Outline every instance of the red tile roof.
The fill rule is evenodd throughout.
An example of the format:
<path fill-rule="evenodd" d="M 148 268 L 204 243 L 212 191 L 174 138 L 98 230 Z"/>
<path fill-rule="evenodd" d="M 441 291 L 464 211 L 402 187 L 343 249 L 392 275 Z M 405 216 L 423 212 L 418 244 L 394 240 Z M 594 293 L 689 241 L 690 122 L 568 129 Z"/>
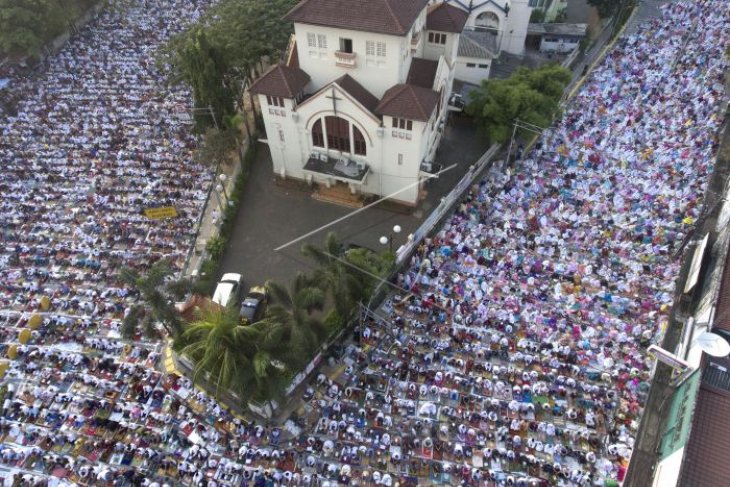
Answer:
<path fill-rule="evenodd" d="M 372 94 L 348 74 L 346 74 L 334 81 L 334 82 L 354 98 L 362 105 L 371 112 L 373 113 L 379 102 L 378 98 Z"/>
<path fill-rule="evenodd" d="M 439 62 L 420 58 L 413 58 L 411 64 L 405 83 L 419 86 L 430 89 L 432 90 Z"/>
<path fill-rule="evenodd" d="M 468 18 L 468 13 L 465 11 L 450 4 L 444 3 L 440 3 L 430 7 L 427 17 L 426 29 L 430 30 L 455 33 L 460 33 L 463 29 Z"/>
<path fill-rule="evenodd" d="M 386 91 L 375 111 L 377 114 L 390 116 L 426 122 L 430 119 L 432 113 L 437 106 L 439 94 L 433 90 L 419 86 L 407 84 L 398 84 Z"/>
<path fill-rule="evenodd" d="M 408 33 L 414 21 L 422 10 L 427 6 L 429 0 L 303 0 L 284 16 L 284 20 L 300 23 L 318 25 L 353 30 L 402 36 Z"/>
<path fill-rule="evenodd" d="M 685 448 L 683 462 L 678 485 L 687 487 L 726 486 L 730 485 L 730 462 L 728 458 L 730 447 L 730 393 L 724 385 L 713 379 L 708 381 L 707 373 L 712 371 L 712 365 L 708 365 L 703 372 L 703 382 L 700 388 L 694 413 L 692 427 L 689 440 Z M 726 359 L 711 359 L 715 363 L 719 362 L 726 368 L 730 365 Z M 726 372 L 721 375 L 727 376 Z"/>
<path fill-rule="evenodd" d="M 716 314 L 714 320 L 713 329 L 718 329 L 726 332 L 730 332 L 730 248 L 725 258 L 725 264 L 723 272 L 720 290 L 716 306 Z"/>
<path fill-rule="evenodd" d="M 270 68 L 252 84 L 250 89 L 251 93 L 275 96 L 286 98 L 294 98 L 306 85 L 310 81 L 310 76 L 301 69 L 280 64 L 276 64 Z"/>

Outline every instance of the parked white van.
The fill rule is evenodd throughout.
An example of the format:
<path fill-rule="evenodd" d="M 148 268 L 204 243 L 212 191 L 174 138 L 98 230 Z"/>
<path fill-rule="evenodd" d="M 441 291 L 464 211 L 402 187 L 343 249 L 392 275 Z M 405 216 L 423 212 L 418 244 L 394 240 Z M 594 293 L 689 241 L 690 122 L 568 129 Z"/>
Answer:
<path fill-rule="evenodd" d="M 225 273 L 222 277 L 216 288 L 212 298 L 212 301 L 225 308 L 232 300 L 238 301 L 242 278 L 242 274 L 232 273 Z"/>

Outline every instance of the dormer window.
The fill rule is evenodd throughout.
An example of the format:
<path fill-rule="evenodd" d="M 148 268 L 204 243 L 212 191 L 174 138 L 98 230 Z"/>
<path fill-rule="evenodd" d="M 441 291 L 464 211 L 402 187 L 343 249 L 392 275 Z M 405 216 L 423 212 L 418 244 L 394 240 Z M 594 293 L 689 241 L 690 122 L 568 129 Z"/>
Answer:
<path fill-rule="evenodd" d="M 270 106 L 280 107 L 284 107 L 284 100 L 282 97 L 272 96 L 267 95 L 267 104 Z"/>
<path fill-rule="evenodd" d="M 446 39 L 447 37 L 445 33 L 440 33 L 430 32 L 428 38 L 429 43 L 436 44 L 445 45 L 446 43 Z"/>
<path fill-rule="evenodd" d="M 408 120 L 406 119 L 393 117 L 392 122 L 392 127 L 398 129 L 411 131 L 412 129 L 412 120 Z"/>

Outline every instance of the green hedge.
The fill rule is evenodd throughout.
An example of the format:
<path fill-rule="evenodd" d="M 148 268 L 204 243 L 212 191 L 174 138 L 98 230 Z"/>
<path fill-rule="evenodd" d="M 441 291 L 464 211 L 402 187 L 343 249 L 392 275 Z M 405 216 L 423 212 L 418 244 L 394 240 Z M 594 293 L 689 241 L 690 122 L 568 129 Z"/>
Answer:
<path fill-rule="evenodd" d="M 235 182 L 233 190 L 229 195 L 229 204 L 225 211 L 219 234 L 208 241 L 206 248 L 210 257 L 202 262 L 199 272 L 199 277 L 194 289 L 198 293 L 207 295 L 213 292 L 222 257 L 231 238 L 243 193 L 252 166 L 256 158 L 257 152 L 256 134 L 252 134 L 249 146 L 241 162 L 241 170 Z"/>

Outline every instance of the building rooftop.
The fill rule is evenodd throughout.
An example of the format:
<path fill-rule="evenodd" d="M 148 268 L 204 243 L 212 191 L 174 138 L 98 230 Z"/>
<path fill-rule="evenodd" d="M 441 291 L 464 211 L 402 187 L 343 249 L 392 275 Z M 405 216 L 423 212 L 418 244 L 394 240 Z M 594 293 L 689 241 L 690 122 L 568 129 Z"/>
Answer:
<path fill-rule="evenodd" d="M 465 25 L 469 14 L 465 11 L 450 4 L 444 3 L 440 3 L 430 6 L 427 17 L 426 29 L 429 30 L 456 33 L 461 33 Z"/>
<path fill-rule="evenodd" d="M 730 247 L 726 257 L 716 307 L 716 312 L 712 326 L 714 331 L 724 333 L 726 337 L 730 334 Z"/>
<path fill-rule="evenodd" d="M 353 78 L 348 73 L 333 81 L 367 109 L 373 113 L 379 102 L 379 99 L 371 93 Z"/>
<path fill-rule="evenodd" d="M 439 94 L 433 90 L 419 86 L 410 84 L 398 84 L 387 90 L 376 109 L 377 114 L 420 121 L 425 122 L 429 120 L 438 102 Z"/>
<path fill-rule="evenodd" d="M 252 93 L 289 98 L 294 98 L 307 84 L 310 80 L 310 76 L 305 72 L 299 68 L 286 66 L 281 64 L 276 64 L 270 68 L 252 84 L 250 90 Z"/>
<path fill-rule="evenodd" d="M 303 0 L 284 16 L 285 20 L 293 22 L 385 34 L 403 36 L 407 34 L 418 15 L 428 5 L 428 0 Z"/>
<path fill-rule="evenodd" d="M 469 29 L 463 31 L 459 39 L 458 56 L 483 59 L 491 59 L 497 56 L 498 52 L 496 38 L 496 34 L 483 30 L 475 30 Z"/>
<path fill-rule="evenodd" d="M 413 58 L 411 64 L 405 83 L 432 89 L 438 68 L 438 62 L 421 58 Z"/>
<path fill-rule="evenodd" d="M 730 394 L 730 360 L 711 358 L 703 371 L 701 384 L 694 413 L 689 440 L 686 447 L 678 485 L 689 487 L 696 487 L 716 485 L 730 485 L 730 463 L 727 457 L 730 450 Z"/>
<path fill-rule="evenodd" d="M 586 36 L 588 24 L 578 23 L 574 24 L 564 23 L 529 23 L 528 28 L 527 35 L 550 35 L 571 36 L 582 37 Z"/>

